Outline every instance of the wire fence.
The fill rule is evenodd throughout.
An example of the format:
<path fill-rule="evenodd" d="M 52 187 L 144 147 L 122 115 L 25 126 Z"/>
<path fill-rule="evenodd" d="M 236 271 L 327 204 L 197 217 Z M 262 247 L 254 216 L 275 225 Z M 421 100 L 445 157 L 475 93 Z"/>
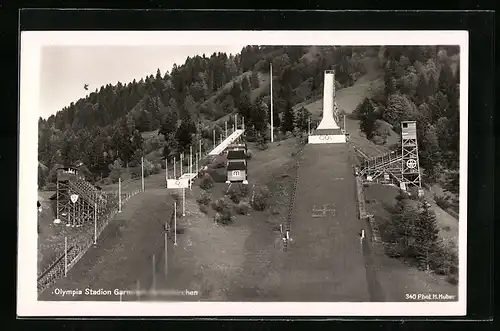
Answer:
<path fill-rule="evenodd" d="M 102 215 L 97 219 L 94 224 L 87 223 L 80 236 L 75 236 L 73 241 L 69 243 L 62 253 L 58 255 L 50 265 L 37 276 L 37 289 L 39 293 L 42 292 L 54 283 L 58 279 L 67 275 L 67 273 L 80 259 L 97 240 L 105 228 L 118 212 L 119 208 L 118 201 L 118 196 L 109 196 L 111 207 Z M 132 192 L 122 194 L 122 205 L 132 197 L 141 192 L 141 190 L 137 190 Z"/>

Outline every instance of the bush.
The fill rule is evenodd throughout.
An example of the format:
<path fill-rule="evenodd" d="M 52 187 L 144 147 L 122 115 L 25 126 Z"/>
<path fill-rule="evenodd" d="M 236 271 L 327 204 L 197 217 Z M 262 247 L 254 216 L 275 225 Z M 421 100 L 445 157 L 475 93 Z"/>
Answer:
<path fill-rule="evenodd" d="M 223 168 L 227 165 L 226 164 L 223 160 L 218 160 L 214 163 L 213 168 L 218 169 Z"/>
<path fill-rule="evenodd" d="M 181 202 L 181 198 L 180 194 L 176 193 L 172 193 L 171 196 L 172 199 L 179 204 Z"/>
<path fill-rule="evenodd" d="M 437 196 L 437 194 L 434 198 L 434 199 L 436 203 L 441 209 L 445 210 L 451 206 L 451 204 L 448 199 L 447 197 L 443 196 Z"/>
<path fill-rule="evenodd" d="M 213 187 L 214 183 L 214 181 L 211 175 L 207 173 L 205 173 L 202 178 L 202 180 L 200 184 L 200 188 L 204 190 L 208 190 Z"/>
<path fill-rule="evenodd" d="M 253 154 L 252 150 L 248 149 L 247 150 L 247 158 L 248 160 L 252 159 L 253 155 Z"/>
<path fill-rule="evenodd" d="M 231 201 L 224 197 L 217 200 L 211 204 L 213 209 L 218 212 L 221 213 L 222 213 L 231 209 Z"/>
<path fill-rule="evenodd" d="M 260 186 L 255 189 L 254 192 L 252 199 L 252 203 L 251 203 L 254 210 L 262 211 L 266 209 L 269 203 L 270 194 L 268 188 L 265 186 Z"/>
<path fill-rule="evenodd" d="M 163 163 L 163 168 L 161 163 L 156 163 L 158 164 L 155 164 L 152 170 L 153 175 L 154 174 L 158 174 L 161 173 L 162 169 L 164 169 L 164 165 Z"/>
<path fill-rule="evenodd" d="M 234 207 L 236 213 L 240 215 L 246 215 L 248 214 L 251 207 L 247 202 L 240 202 L 239 204 Z"/>
<path fill-rule="evenodd" d="M 227 225 L 232 223 L 233 221 L 233 217 L 230 211 L 231 210 L 227 210 L 223 212 L 218 212 L 214 217 L 214 221 L 219 224 Z"/>
<path fill-rule="evenodd" d="M 445 275 L 452 276 L 458 274 L 458 255 L 456 249 L 450 244 L 443 244 L 441 245 L 436 245 L 436 249 L 433 253 L 433 257 L 429 264 L 430 268 L 436 273 L 440 275 Z"/>
<path fill-rule="evenodd" d="M 209 194 L 205 192 L 204 192 L 197 198 L 197 202 L 201 205 L 208 206 L 210 204 L 211 200 L 211 198 Z"/>
<path fill-rule="evenodd" d="M 142 173 L 141 166 L 139 166 L 141 165 L 129 168 L 129 172 L 132 179 L 135 179 L 140 178 Z M 146 178 L 146 173 L 145 176 Z"/>
<path fill-rule="evenodd" d="M 240 184 L 232 184 L 225 192 L 225 196 L 226 194 L 229 198 L 231 200 L 235 203 L 239 203 L 243 197 L 247 197 L 249 192 L 248 185 Z"/>
<path fill-rule="evenodd" d="M 208 214 L 208 206 L 203 204 L 199 205 L 199 208 L 202 213 L 207 214 Z"/>

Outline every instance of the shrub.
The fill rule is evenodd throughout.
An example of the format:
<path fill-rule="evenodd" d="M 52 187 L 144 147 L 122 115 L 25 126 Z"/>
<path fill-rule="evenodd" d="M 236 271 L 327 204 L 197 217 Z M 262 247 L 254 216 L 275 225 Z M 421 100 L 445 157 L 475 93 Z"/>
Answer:
<path fill-rule="evenodd" d="M 207 214 L 208 214 L 208 206 L 203 204 L 199 205 L 199 208 L 202 213 Z"/>
<path fill-rule="evenodd" d="M 270 196 L 268 188 L 265 186 L 260 186 L 255 189 L 254 192 L 251 203 L 254 210 L 262 211 L 266 209 L 269 203 L 269 200 Z"/>
<path fill-rule="evenodd" d="M 231 206 L 231 201 L 224 197 L 222 198 L 220 198 L 214 202 L 212 202 L 212 209 L 220 213 L 230 210 Z"/>
<path fill-rule="evenodd" d="M 214 181 L 211 175 L 207 173 L 205 173 L 200 184 L 200 188 L 204 190 L 208 190 L 213 187 L 214 183 Z"/>
<path fill-rule="evenodd" d="M 234 207 L 236 213 L 240 215 L 247 215 L 251 207 L 247 202 L 240 202 L 239 204 Z"/>
<path fill-rule="evenodd" d="M 218 212 L 214 217 L 214 221 L 219 224 L 227 225 L 232 223 L 233 221 L 233 217 L 230 211 L 231 210 L 227 210 L 223 212 Z"/>
<path fill-rule="evenodd" d="M 181 200 L 181 196 L 177 193 L 173 193 L 172 192 L 171 197 L 175 202 L 179 203 Z"/>
<path fill-rule="evenodd" d="M 217 169 L 223 168 L 227 165 L 226 164 L 223 160 L 217 160 L 214 164 L 214 168 Z"/>
<path fill-rule="evenodd" d="M 249 185 L 239 184 L 233 184 L 225 191 L 225 195 L 226 195 L 235 203 L 239 203 L 241 199 L 242 198 L 248 196 L 249 191 L 248 186 Z"/>
<path fill-rule="evenodd" d="M 142 173 L 141 166 L 137 166 L 129 168 L 129 172 L 132 179 L 140 178 Z"/>
<path fill-rule="evenodd" d="M 253 155 L 253 154 L 252 150 L 248 149 L 247 150 L 247 158 L 248 160 L 252 159 Z"/>
<path fill-rule="evenodd" d="M 451 204 L 450 203 L 447 197 L 443 196 L 437 196 L 437 194 L 434 198 L 434 199 L 436 203 L 441 209 L 445 210 L 450 207 Z"/>
<path fill-rule="evenodd" d="M 162 170 L 163 169 L 164 169 L 164 163 L 162 168 L 162 163 L 158 163 L 154 165 L 152 172 L 154 174 L 159 174 Z"/>
<path fill-rule="evenodd" d="M 458 255 L 456 249 L 450 244 L 443 244 L 439 245 L 436 245 L 436 249 L 433 253 L 433 257 L 429 264 L 431 269 L 438 274 L 443 275 L 454 275 L 458 274 Z"/>
<path fill-rule="evenodd" d="M 208 206 L 210 204 L 211 200 L 211 198 L 209 194 L 205 192 L 204 192 L 197 198 L 197 202 L 201 205 Z"/>

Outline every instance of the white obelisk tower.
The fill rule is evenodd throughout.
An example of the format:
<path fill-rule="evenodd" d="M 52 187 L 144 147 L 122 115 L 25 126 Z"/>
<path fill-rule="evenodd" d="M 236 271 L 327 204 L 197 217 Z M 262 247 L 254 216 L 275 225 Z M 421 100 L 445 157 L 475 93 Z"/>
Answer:
<path fill-rule="evenodd" d="M 335 87 L 335 70 L 326 70 L 324 73 L 324 84 L 323 107 L 323 117 L 318 127 L 308 136 L 308 143 L 313 144 L 346 143 L 346 137 L 335 120 L 336 116 Z"/>

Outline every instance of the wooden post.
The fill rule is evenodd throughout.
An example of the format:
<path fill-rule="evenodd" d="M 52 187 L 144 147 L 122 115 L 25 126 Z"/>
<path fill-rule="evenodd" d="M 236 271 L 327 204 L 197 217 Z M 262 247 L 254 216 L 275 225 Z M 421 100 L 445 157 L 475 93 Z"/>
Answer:
<path fill-rule="evenodd" d="M 154 291 L 156 288 L 156 283 L 155 266 L 155 256 L 153 253 L 152 260 L 152 271 L 153 279 L 153 283 L 152 287 Z"/>
<path fill-rule="evenodd" d="M 273 87 L 272 83 L 273 79 L 272 70 L 272 63 L 270 63 L 270 120 L 271 124 L 270 126 L 271 132 L 271 136 L 270 138 L 272 143 L 274 141 L 273 130 L 274 123 L 273 114 Z"/>
<path fill-rule="evenodd" d="M 217 147 L 216 146 L 216 134 L 214 129 L 213 131 L 213 148 Z"/>
<path fill-rule="evenodd" d="M 94 206 L 94 245 L 96 245 L 97 239 L 97 203 L 95 203 Z"/>
<path fill-rule="evenodd" d="M 185 216 L 185 188 L 182 188 L 183 196 L 183 211 L 182 215 Z"/>
<path fill-rule="evenodd" d="M 176 174 L 176 159 L 174 156 L 173 163 L 174 163 L 173 168 L 173 178 L 176 179 L 177 179 Z"/>
<path fill-rule="evenodd" d="M 182 176 L 183 170 L 183 153 L 181 153 L 180 156 L 180 176 Z"/>
<path fill-rule="evenodd" d="M 65 259 L 64 257 L 65 265 L 65 277 L 67 277 L 67 268 L 68 264 L 67 257 L 67 237 L 65 237 L 65 247 L 64 245 L 65 253 Z"/>
<path fill-rule="evenodd" d="M 121 178 L 119 178 L 118 192 L 119 198 L 119 209 L 118 211 L 120 214 L 121 210 L 122 203 L 121 198 Z"/>
<path fill-rule="evenodd" d="M 142 185 L 142 190 L 144 193 L 145 188 L 144 187 L 144 157 L 141 157 L 141 169 Z"/>
<path fill-rule="evenodd" d="M 165 254 L 165 276 L 167 276 L 168 270 L 168 246 L 167 233 L 165 233 L 164 236 Z"/>
<path fill-rule="evenodd" d="M 176 200 L 174 203 L 174 245 L 177 245 L 176 238 L 176 227 L 177 213 Z"/>
<path fill-rule="evenodd" d="M 192 170 L 193 166 L 192 153 L 192 146 L 190 146 L 190 157 L 189 161 L 190 173 L 194 172 Z"/>
<path fill-rule="evenodd" d="M 225 138 L 229 137 L 228 136 L 227 127 L 227 121 L 225 121 Z"/>

